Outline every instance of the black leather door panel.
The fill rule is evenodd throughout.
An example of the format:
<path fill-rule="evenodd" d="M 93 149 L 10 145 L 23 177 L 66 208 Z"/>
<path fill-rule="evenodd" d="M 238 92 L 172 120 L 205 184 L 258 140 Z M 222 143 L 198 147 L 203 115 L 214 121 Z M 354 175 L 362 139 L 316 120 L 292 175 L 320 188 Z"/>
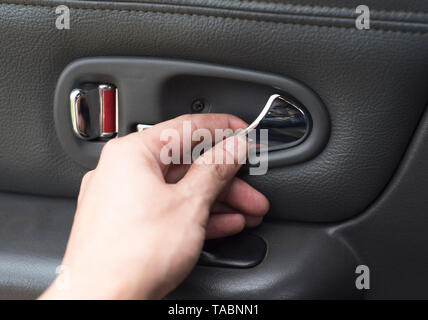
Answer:
<path fill-rule="evenodd" d="M 428 43 L 424 34 L 409 32 L 370 30 L 361 31 L 350 27 L 335 27 L 336 21 L 332 19 L 328 28 L 315 25 L 288 24 L 286 17 L 282 23 L 249 19 L 235 18 L 233 9 L 227 18 L 214 12 L 210 15 L 178 13 L 176 7 L 163 6 L 159 10 L 142 6 L 120 10 L 121 4 L 106 3 L 95 8 L 82 2 L 68 2 L 75 22 L 69 30 L 57 30 L 54 26 L 54 5 L 60 2 L 45 1 L 22 5 L 2 2 L 0 27 L 2 35 L 1 60 L 2 77 L 1 90 L 1 114 L 4 124 L 0 129 L 2 156 L 0 160 L 1 190 L 60 196 L 75 196 L 78 189 L 79 179 L 85 171 L 65 155 L 55 136 L 52 114 L 53 91 L 57 78 L 65 65 L 77 58 L 98 55 L 167 57 L 231 65 L 285 75 L 300 80 L 318 93 L 328 108 L 332 124 L 331 138 L 323 153 L 311 161 L 290 167 L 270 170 L 268 177 L 259 178 L 252 177 L 248 180 L 267 194 L 272 204 L 271 217 L 305 221 L 328 221 L 341 220 L 359 213 L 373 201 L 389 180 L 403 154 L 428 98 L 425 88 L 428 78 Z M 283 203 L 287 203 L 287 212 L 282 212 Z"/>
<path fill-rule="evenodd" d="M 428 267 L 428 258 L 426 253 L 428 221 L 427 213 L 428 201 L 427 195 L 428 175 L 426 168 L 428 161 L 428 114 L 425 114 L 414 138 L 395 176 L 381 197 L 362 215 L 338 227 L 334 233 L 343 237 L 358 253 L 363 262 L 371 267 L 372 289 L 367 292 L 368 297 L 372 299 L 427 299 L 428 295 L 427 289 L 428 281 L 426 274 Z"/>

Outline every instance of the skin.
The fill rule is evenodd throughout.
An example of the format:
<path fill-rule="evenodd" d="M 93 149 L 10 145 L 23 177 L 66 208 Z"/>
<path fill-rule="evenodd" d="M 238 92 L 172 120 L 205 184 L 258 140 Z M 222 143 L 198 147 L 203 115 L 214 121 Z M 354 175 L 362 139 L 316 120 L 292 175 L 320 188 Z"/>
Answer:
<path fill-rule="evenodd" d="M 248 126 L 245 122 L 231 115 L 211 115 L 186 115 L 157 125 L 149 129 L 109 141 L 104 147 L 97 167 L 83 177 L 75 216 L 63 263 L 63 271 L 39 299 L 160 299 L 178 286 L 189 274 L 197 262 L 205 239 L 222 237 L 235 234 L 247 227 L 258 226 L 269 209 L 269 202 L 262 194 L 235 176 L 239 168 L 238 155 L 246 154 L 247 140 L 234 136 L 229 138 L 234 152 L 222 140 L 190 165 L 165 165 L 160 160 L 160 152 L 165 143 L 159 138 L 164 128 L 175 128 L 182 136 L 182 122 L 190 119 L 193 131 L 203 127 L 213 132 L 215 128 L 236 130 Z M 206 163 L 220 147 L 225 151 L 223 164 Z"/>

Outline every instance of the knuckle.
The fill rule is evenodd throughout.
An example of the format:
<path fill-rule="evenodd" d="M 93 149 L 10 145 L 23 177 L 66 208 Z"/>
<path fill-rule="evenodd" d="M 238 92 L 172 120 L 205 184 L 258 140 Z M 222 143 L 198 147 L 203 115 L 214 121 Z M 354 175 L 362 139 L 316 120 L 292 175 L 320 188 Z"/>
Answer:
<path fill-rule="evenodd" d="M 180 203 L 185 204 L 189 207 L 192 208 L 193 211 L 198 212 L 201 210 L 205 209 L 207 202 L 206 197 L 206 193 L 202 192 L 201 191 L 200 187 L 199 189 L 195 186 L 191 184 L 186 188 L 182 188 L 175 186 L 173 188 L 175 194 L 179 194 Z"/>
<path fill-rule="evenodd" d="M 122 138 L 117 138 L 109 140 L 104 146 L 102 150 L 101 157 L 102 158 L 107 156 L 110 157 L 114 155 L 116 157 L 121 157 L 127 154 L 133 150 L 135 149 L 135 145 L 133 137 L 128 138 L 126 137 L 120 137 Z"/>
<path fill-rule="evenodd" d="M 171 187 L 173 191 L 173 193 L 180 195 L 179 198 L 181 199 L 182 203 L 187 203 L 190 201 L 192 201 L 197 194 L 195 195 L 194 193 L 191 185 L 189 185 L 185 188 L 178 187 L 178 185 L 171 185 Z"/>
<path fill-rule="evenodd" d="M 110 153 L 111 152 L 115 152 L 117 149 L 119 145 L 118 139 L 111 139 L 105 144 L 102 150 L 102 154 Z"/>
<path fill-rule="evenodd" d="M 213 174 L 218 181 L 222 182 L 228 180 L 228 169 L 226 165 L 220 164 L 212 164 L 212 170 Z"/>
<path fill-rule="evenodd" d="M 86 172 L 82 178 L 82 183 L 80 184 L 84 185 L 87 185 L 93 173 L 93 171 L 89 171 L 87 172 Z"/>
<path fill-rule="evenodd" d="M 228 144 L 234 143 L 234 141 L 229 141 L 223 140 L 221 146 L 221 151 L 222 158 L 225 163 L 234 162 L 235 154 L 234 155 L 235 150 L 234 148 L 234 144 L 232 144 L 228 149 Z"/>

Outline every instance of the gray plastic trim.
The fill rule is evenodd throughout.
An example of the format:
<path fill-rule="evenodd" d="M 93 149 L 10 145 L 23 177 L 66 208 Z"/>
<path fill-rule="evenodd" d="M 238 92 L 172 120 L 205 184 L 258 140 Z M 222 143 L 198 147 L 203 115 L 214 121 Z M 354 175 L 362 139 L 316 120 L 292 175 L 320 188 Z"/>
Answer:
<path fill-rule="evenodd" d="M 361 263 L 359 259 L 341 239 L 330 235 L 329 227 L 318 224 L 296 224 L 265 221 L 259 228 L 247 230 L 249 234 L 259 237 L 265 242 L 268 249 L 262 262 L 256 266 L 248 268 L 235 268 L 196 266 L 189 277 L 168 297 L 179 299 L 325 299 L 331 298 L 342 299 L 362 299 L 362 292 L 355 289 L 355 266 Z M 60 264 L 65 251 L 68 237 L 72 226 L 76 203 L 76 199 L 28 196 L 0 192 L 0 299 L 34 299 L 46 289 L 56 276 L 56 269 Z"/>
<path fill-rule="evenodd" d="M 143 113 L 145 123 L 154 123 L 165 120 L 162 113 L 162 93 L 168 81 L 181 76 L 190 76 L 237 81 L 254 85 L 258 85 L 267 96 L 277 92 L 289 95 L 296 99 L 303 105 L 310 116 L 312 124 L 311 131 L 306 139 L 300 144 L 292 148 L 269 153 L 269 167 L 289 165 L 309 160 L 320 152 L 328 140 L 330 129 L 329 117 L 326 108 L 318 96 L 312 90 L 295 80 L 277 75 L 202 63 L 150 58 L 97 57 L 78 60 L 68 65 L 59 78 L 54 101 L 54 116 L 56 129 L 60 142 L 67 153 L 77 162 L 90 170 L 96 166 L 101 150 L 105 142 L 89 142 L 78 139 L 73 133 L 71 118 L 69 108 L 69 94 L 76 87 L 87 82 L 112 83 L 118 88 L 119 104 L 119 136 L 128 134 L 131 130 L 130 125 L 138 122 Z M 246 92 L 238 91 L 229 98 L 239 104 Z M 262 106 L 253 105 L 254 113 L 260 112 Z M 215 86 L 209 90 L 216 90 Z"/>

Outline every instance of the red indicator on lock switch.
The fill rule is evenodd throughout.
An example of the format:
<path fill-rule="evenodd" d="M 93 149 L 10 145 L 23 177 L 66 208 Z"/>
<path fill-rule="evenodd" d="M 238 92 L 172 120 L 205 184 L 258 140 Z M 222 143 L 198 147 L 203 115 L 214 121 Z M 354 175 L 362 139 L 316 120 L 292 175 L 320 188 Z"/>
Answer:
<path fill-rule="evenodd" d="M 116 133 L 116 88 L 111 88 L 109 89 L 104 89 L 103 92 L 103 130 L 102 128 L 103 134 L 111 134 Z"/>
<path fill-rule="evenodd" d="M 116 114 L 117 110 L 116 103 L 117 101 L 116 96 L 117 92 L 116 88 L 110 85 L 103 84 L 98 87 L 99 91 L 100 101 L 100 118 L 101 122 L 100 125 L 101 133 L 101 137 L 109 137 L 113 135 L 117 132 L 116 123 Z"/>

